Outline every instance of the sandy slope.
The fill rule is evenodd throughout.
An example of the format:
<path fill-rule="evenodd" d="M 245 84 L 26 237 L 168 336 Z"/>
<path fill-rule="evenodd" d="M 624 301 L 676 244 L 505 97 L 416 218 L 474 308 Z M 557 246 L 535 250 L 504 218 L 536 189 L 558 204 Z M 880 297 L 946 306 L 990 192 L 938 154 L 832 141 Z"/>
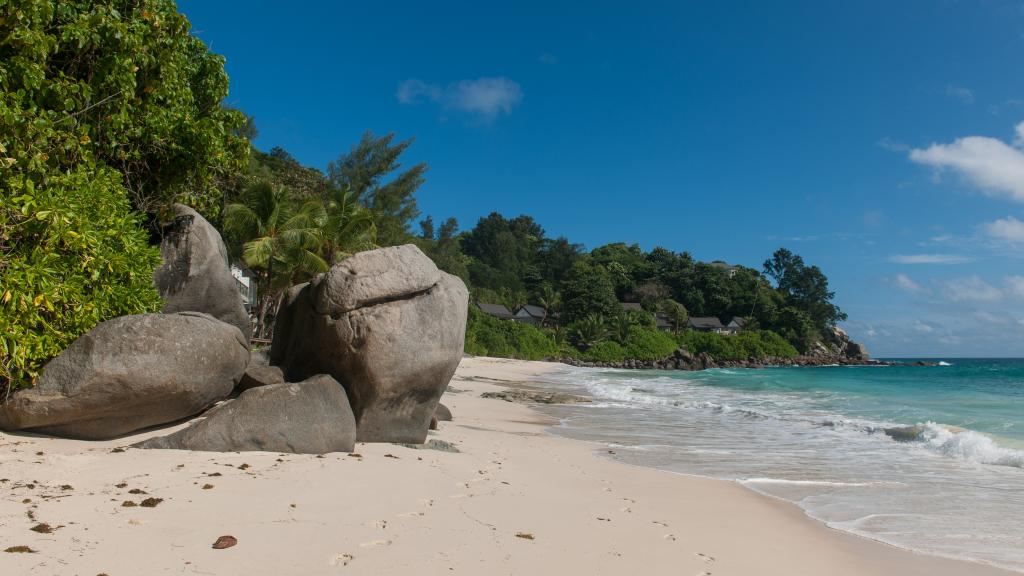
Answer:
<path fill-rule="evenodd" d="M 465 359 L 446 399 L 456 418 L 431 437 L 456 444 L 460 454 L 385 444 L 359 444 L 360 457 L 332 453 L 323 457 L 257 453 L 225 454 L 135 450 L 111 451 L 154 433 L 108 442 L 84 442 L 0 433 L 0 549 L 28 545 L 35 553 L 0 553 L 0 574 L 222 574 L 609 574 L 738 575 L 1003 574 L 987 567 L 917 555 L 829 530 L 787 504 L 756 495 L 734 484 L 631 467 L 593 456 L 597 446 L 545 435 L 543 418 L 525 406 L 478 397 L 502 381 L 523 382 L 554 365 L 489 359 Z M 238 545 L 217 551 L 210 546 L 221 535 L 234 535 Z M 148 498 L 163 498 L 155 507 L 123 507 L 123 501 L 139 503 Z M 47 535 L 29 529 L 44 522 L 55 529 Z"/>

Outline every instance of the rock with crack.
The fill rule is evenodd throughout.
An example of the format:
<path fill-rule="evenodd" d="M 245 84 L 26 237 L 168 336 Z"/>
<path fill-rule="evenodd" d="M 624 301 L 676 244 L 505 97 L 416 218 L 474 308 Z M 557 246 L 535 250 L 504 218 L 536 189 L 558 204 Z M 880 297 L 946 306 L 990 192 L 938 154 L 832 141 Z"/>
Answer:
<path fill-rule="evenodd" d="M 276 366 L 269 366 L 251 358 L 247 367 L 241 379 L 233 391 L 237 394 L 253 388 L 275 384 L 280 384 L 285 382 L 282 370 Z"/>
<path fill-rule="evenodd" d="M 167 436 L 152 438 L 136 445 L 141 448 L 156 448 L 222 452 L 261 451 L 309 454 L 321 454 L 333 452 L 352 452 L 356 438 L 356 423 L 344 389 L 331 376 L 319 375 L 298 383 L 273 384 L 247 390 L 238 397 L 212 409 L 201 419 L 186 428 Z"/>
<path fill-rule="evenodd" d="M 220 320 L 238 327 L 247 339 L 251 333 L 251 324 L 230 269 L 226 247 L 220 235 L 214 227 L 197 212 L 188 206 L 174 204 L 175 219 L 164 230 L 164 238 L 160 246 L 163 264 L 154 271 L 154 282 L 165 303 L 163 313 L 190 311 L 206 313 Z"/>
<path fill-rule="evenodd" d="M 270 363 L 282 367 L 287 380 L 297 380 L 321 373 L 330 374 L 345 387 L 357 420 L 358 441 L 423 443 L 440 397 L 462 357 L 469 292 L 461 280 L 439 270 L 416 246 L 408 245 L 357 253 L 306 284 L 291 288 L 277 316 Z"/>
<path fill-rule="evenodd" d="M 7 430 L 25 429 L 78 439 L 109 439 L 151 426 L 172 422 L 195 415 L 230 394 L 244 372 L 249 356 L 247 341 L 237 328 L 205 314 L 187 312 L 175 314 L 145 314 L 119 317 L 100 324 L 79 338 L 46 365 L 36 387 L 15 393 L 0 409 L 0 428 Z"/>

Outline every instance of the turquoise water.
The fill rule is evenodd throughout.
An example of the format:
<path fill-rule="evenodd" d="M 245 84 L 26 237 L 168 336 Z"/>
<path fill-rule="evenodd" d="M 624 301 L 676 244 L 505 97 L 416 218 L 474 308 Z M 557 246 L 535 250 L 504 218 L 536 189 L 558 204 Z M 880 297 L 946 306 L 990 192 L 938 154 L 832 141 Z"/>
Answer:
<path fill-rule="evenodd" d="M 1024 571 L 1024 360 L 946 359 L 947 365 L 932 367 L 844 367 L 713 370 L 701 372 L 628 371 L 573 368 L 551 377 L 551 386 L 594 396 L 592 404 L 550 407 L 545 410 L 562 419 L 556 433 L 607 443 L 618 459 L 634 464 L 737 481 L 752 490 L 797 503 L 808 514 L 832 527 L 918 551 L 978 561 Z"/>

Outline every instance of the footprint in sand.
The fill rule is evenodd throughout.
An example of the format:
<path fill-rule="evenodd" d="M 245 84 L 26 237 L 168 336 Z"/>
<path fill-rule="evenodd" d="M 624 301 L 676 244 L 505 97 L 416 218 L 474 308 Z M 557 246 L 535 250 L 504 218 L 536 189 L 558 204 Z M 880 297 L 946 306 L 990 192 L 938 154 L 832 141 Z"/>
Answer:
<path fill-rule="evenodd" d="M 358 545 L 362 548 L 366 548 L 373 547 L 390 545 L 393 542 L 390 540 L 373 540 L 375 541 L 365 542 Z"/>
<path fill-rule="evenodd" d="M 713 563 L 715 562 L 715 558 L 709 555 L 708 555 L 701 553 L 697 553 L 696 555 L 701 558 L 704 562 L 709 563 Z"/>

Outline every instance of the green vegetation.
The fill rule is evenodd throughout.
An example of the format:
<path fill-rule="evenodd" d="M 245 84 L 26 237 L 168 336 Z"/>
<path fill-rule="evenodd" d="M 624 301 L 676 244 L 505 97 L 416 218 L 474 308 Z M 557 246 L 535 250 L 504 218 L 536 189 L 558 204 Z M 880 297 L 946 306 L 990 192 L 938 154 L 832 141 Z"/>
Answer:
<path fill-rule="evenodd" d="M 679 343 L 722 359 L 791 355 L 808 349 L 824 330 L 845 318 L 822 271 L 782 248 L 760 270 L 696 261 L 687 253 L 614 242 L 589 251 L 563 237 L 552 238 L 528 215 L 507 218 L 494 212 L 461 233 L 457 220 L 422 217 L 415 197 L 429 168 L 423 163 L 403 168 L 402 157 L 413 141 L 367 133 L 324 171 L 304 166 L 280 147 L 263 153 L 250 147 L 256 132 L 254 119 L 222 105 L 229 88 L 222 60 L 190 33 L 190 25 L 171 0 L 27 0 L 0 2 L 0 383 L 8 389 L 31 384 L 45 362 L 94 325 L 115 316 L 157 310 L 160 304 L 151 282 L 161 221 L 174 201 L 192 205 L 223 231 L 231 258 L 253 271 L 259 284 L 258 335 L 269 334 L 282 292 L 358 250 L 414 242 L 442 269 L 465 280 L 475 301 L 505 304 L 514 311 L 528 302 L 546 310 L 536 326 L 492 318 L 471 309 L 465 349 L 470 353 L 533 359 L 564 355 L 593 361 L 654 360 L 669 356 Z M 733 336 L 657 330 L 654 313 L 661 314 L 661 326 L 683 327 L 689 315 L 746 319 L 750 331 Z M 643 310 L 624 311 L 620 302 L 638 303 Z"/>
<path fill-rule="evenodd" d="M 759 359 L 767 357 L 776 357 L 791 358 L 797 355 L 797 350 L 783 338 L 774 332 L 765 330 L 742 332 L 733 336 L 707 332 L 700 332 L 688 330 L 678 334 L 678 343 L 686 348 L 693 354 L 707 353 L 717 360 L 738 360 Z"/>
<path fill-rule="evenodd" d="M 487 315 L 471 306 L 467 327 L 465 347 L 466 353 L 475 355 L 504 357 L 531 360 L 539 360 L 558 355 L 558 348 L 552 336 L 528 324 L 499 319 Z"/>
<path fill-rule="evenodd" d="M 147 216 L 154 223 L 159 212 L 173 201 L 186 202 L 214 218 L 221 208 L 221 187 L 245 164 L 248 145 L 241 133 L 245 115 L 220 106 L 228 85 L 222 58 L 209 52 L 201 41 L 189 34 L 189 25 L 170 0 L 142 0 L 131 3 L 95 0 L 24 0 L 0 3 L 0 252 L 0 287 L 0 381 L 8 390 L 31 383 L 42 365 L 81 333 L 114 316 L 157 309 L 159 301 L 150 281 L 156 255 L 142 226 Z"/>

